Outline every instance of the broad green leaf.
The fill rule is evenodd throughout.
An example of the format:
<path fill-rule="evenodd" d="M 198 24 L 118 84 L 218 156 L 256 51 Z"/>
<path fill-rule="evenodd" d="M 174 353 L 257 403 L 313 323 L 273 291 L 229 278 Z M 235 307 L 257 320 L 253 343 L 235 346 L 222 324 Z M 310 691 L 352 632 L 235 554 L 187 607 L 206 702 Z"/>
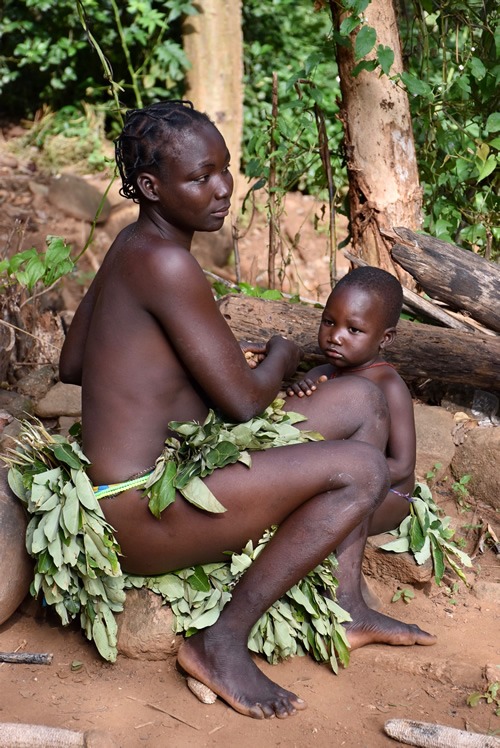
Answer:
<path fill-rule="evenodd" d="M 177 472 L 177 465 L 172 461 L 165 463 L 164 472 L 158 481 L 155 482 L 148 490 L 149 500 L 148 505 L 150 510 L 155 517 L 160 518 L 162 511 L 175 501 L 176 495 L 176 491 L 174 486 L 174 482 Z"/>
<path fill-rule="evenodd" d="M 500 112 L 494 112 L 488 116 L 485 127 L 486 133 L 492 133 L 500 131 Z"/>
<path fill-rule="evenodd" d="M 383 550 L 390 551 L 398 553 L 404 552 L 408 552 L 410 549 L 409 537 L 403 537 L 387 543 L 379 547 Z"/>
<path fill-rule="evenodd" d="M 490 156 L 486 161 L 478 166 L 479 175 L 477 181 L 480 182 L 491 174 L 496 168 L 499 162 L 496 156 Z"/>
<path fill-rule="evenodd" d="M 376 32 L 374 28 L 367 25 L 363 25 L 356 36 L 354 47 L 355 60 L 359 60 L 364 57 L 369 53 L 370 53 L 374 46 L 376 41 Z"/>
<path fill-rule="evenodd" d="M 431 88 L 426 82 L 421 80 L 417 78 L 413 75 L 409 73 L 403 72 L 401 74 L 401 78 L 407 89 L 410 94 L 428 96 L 431 92 Z"/>
<path fill-rule="evenodd" d="M 382 45 L 378 45 L 377 50 L 377 60 L 383 72 L 387 75 L 389 75 L 392 66 L 394 62 L 394 51 L 389 47 Z"/>
<path fill-rule="evenodd" d="M 77 470 L 82 468 L 82 464 L 78 457 L 75 454 L 73 450 L 69 444 L 57 444 L 52 449 L 54 455 L 59 461 L 65 463 L 71 468 Z"/>
<path fill-rule="evenodd" d="M 67 531 L 72 535 L 76 535 L 79 529 L 80 523 L 80 507 L 76 488 L 74 488 L 69 492 L 62 509 L 62 518 Z"/>
<path fill-rule="evenodd" d="M 198 616 L 192 616 L 192 623 L 198 630 L 212 625 L 216 622 L 219 617 L 220 613 L 220 609 L 217 607 L 215 607 L 210 610 L 205 612 Z"/>
<path fill-rule="evenodd" d="M 194 505 L 201 509 L 214 513 L 222 513 L 228 510 L 220 503 L 202 480 L 195 476 L 181 491 L 184 498 Z"/>
<path fill-rule="evenodd" d="M 169 602 L 183 597 L 184 591 L 184 586 L 182 581 L 174 574 L 166 574 L 154 578 L 154 589 L 159 591 Z"/>
<path fill-rule="evenodd" d="M 187 582 L 193 589 L 201 591 L 209 591 L 211 588 L 209 580 L 205 571 L 201 565 L 197 565 L 199 566 L 194 567 L 194 573 L 188 577 Z"/>
<path fill-rule="evenodd" d="M 26 502 L 26 490 L 22 478 L 22 474 L 17 468 L 13 467 L 9 469 L 7 476 L 9 486 L 13 492 L 21 501 Z"/>
<path fill-rule="evenodd" d="M 431 547 L 434 566 L 434 572 L 436 583 L 440 585 L 445 569 L 444 564 L 444 555 L 435 537 L 431 536 Z"/>

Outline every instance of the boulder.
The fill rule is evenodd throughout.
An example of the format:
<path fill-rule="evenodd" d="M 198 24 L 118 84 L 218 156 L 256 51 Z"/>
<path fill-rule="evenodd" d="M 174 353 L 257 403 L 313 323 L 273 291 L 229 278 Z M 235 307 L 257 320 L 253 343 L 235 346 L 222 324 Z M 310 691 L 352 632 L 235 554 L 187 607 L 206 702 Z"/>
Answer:
<path fill-rule="evenodd" d="M 93 185 L 80 176 L 66 173 L 51 178 L 49 184 L 48 198 L 50 203 L 74 218 L 82 219 L 88 222 L 93 222 L 98 208 L 103 197 L 103 193 Z M 104 223 L 111 213 L 111 206 L 106 197 L 97 223 Z"/>
<path fill-rule="evenodd" d="M 455 453 L 455 446 L 452 434 L 455 423 L 453 414 L 441 407 L 415 403 L 414 408 L 417 443 L 416 475 L 418 480 L 423 480 L 428 472 L 433 472 L 435 479 L 439 479 L 449 467 Z M 434 468 L 439 463 L 442 467 Z"/>
<path fill-rule="evenodd" d="M 500 507 L 500 428 L 492 426 L 488 427 L 478 427 L 468 432 L 462 444 L 457 447 L 451 466 L 452 473 L 457 481 L 465 475 L 470 475 L 471 479 L 467 487 L 476 500 L 482 501 L 498 511 Z"/>
<path fill-rule="evenodd" d="M 118 640 L 117 647 L 120 654 L 133 659 L 150 660 L 164 660 L 177 653 L 183 637 L 176 636 L 173 630 L 173 613 L 168 605 L 163 605 L 161 597 L 146 588 L 128 590 L 123 612 L 117 616 L 118 632 Z"/>
<path fill-rule="evenodd" d="M 78 385 L 65 384 L 61 382 L 57 382 L 37 404 L 35 409 L 36 415 L 42 418 L 52 418 L 61 416 L 80 417 L 81 413 L 81 389 Z"/>
<path fill-rule="evenodd" d="M 8 485 L 6 477 L 6 469 L 1 469 L 0 474 L 0 619 L 0 624 L 6 621 L 16 610 L 28 593 L 30 584 L 33 578 L 33 562 L 28 555 L 25 548 L 25 537 L 27 518 L 23 508 L 19 501 L 13 494 Z"/>
<path fill-rule="evenodd" d="M 412 554 L 408 553 L 396 553 L 384 550 L 379 547 L 394 540 L 394 536 L 387 534 L 368 537 L 363 562 L 363 572 L 377 579 L 396 580 L 405 584 L 424 584 L 432 580 L 433 568 L 430 558 L 423 565 L 417 565 Z"/>

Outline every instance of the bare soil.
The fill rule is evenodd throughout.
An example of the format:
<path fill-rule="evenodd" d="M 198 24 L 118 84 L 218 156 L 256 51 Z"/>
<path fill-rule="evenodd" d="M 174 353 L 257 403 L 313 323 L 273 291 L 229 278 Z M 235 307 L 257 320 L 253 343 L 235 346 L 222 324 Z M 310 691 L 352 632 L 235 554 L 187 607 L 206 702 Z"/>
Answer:
<path fill-rule="evenodd" d="M 272 667 L 262 660 L 258 665 L 272 678 L 307 700 L 309 709 L 288 720 L 253 721 L 236 713 L 219 701 L 209 707 L 197 701 L 176 669 L 174 660 L 154 662 L 132 660 L 120 656 L 115 664 L 104 663 L 77 627 L 63 628 L 33 603 L 25 603 L 0 629 L 0 650 L 53 653 L 51 666 L 0 664 L 0 721 L 56 726 L 76 730 L 102 729 L 110 734 L 120 748 L 175 746 L 236 746 L 253 748 L 257 746 L 379 748 L 398 744 L 383 733 L 384 721 L 393 718 L 406 718 L 480 732 L 500 732 L 500 718 L 494 715 L 494 705 L 483 702 L 473 709 L 466 704 L 468 694 L 487 688 L 486 672 L 491 680 L 500 680 L 500 561 L 490 548 L 476 558 L 469 587 L 453 588 L 453 579 L 439 587 L 433 583 L 415 590 L 415 598 L 408 604 L 390 601 L 400 582 L 396 579 L 373 579 L 369 581 L 383 603 L 382 612 L 409 622 L 415 622 L 439 637 L 436 646 L 403 648 L 372 645 L 352 653 L 351 665 L 337 676 L 308 657 L 294 659 Z M 33 245 L 42 248 L 46 234 L 60 234 L 81 247 L 88 232 L 88 223 L 70 217 L 47 202 L 46 193 L 34 183 L 44 184 L 44 177 L 31 165 L 29 154 L 14 157 L 8 151 L 0 161 L 2 175 L 0 225 L 1 243 L 21 235 L 22 248 Z M 314 232 L 305 217 L 319 210 L 308 198 L 291 197 L 287 211 L 288 233 L 294 238 L 300 225 L 300 249 L 293 262 L 295 277 L 303 279 L 300 292 L 310 298 L 323 298 L 328 285 L 328 260 L 325 256 L 325 236 Z M 74 309 L 92 273 L 96 270 L 109 240 L 105 227 L 98 230 L 93 248 L 84 261 L 79 280 L 63 288 L 62 308 Z M 242 241 L 242 263 L 248 270 L 250 283 L 261 279 L 266 266 L 266 230 L 262 220 Z M 478 521 L 477 513 L 460 513 L 450 490 L 442 490 L 440 502 L 458 529 Z M 477 581 L 491 583 L 479 596 Z M 469 547 L 473 547 L 475 535 L 471 530 Z M 232 268 L 222 271 L 230 278 Z"/>

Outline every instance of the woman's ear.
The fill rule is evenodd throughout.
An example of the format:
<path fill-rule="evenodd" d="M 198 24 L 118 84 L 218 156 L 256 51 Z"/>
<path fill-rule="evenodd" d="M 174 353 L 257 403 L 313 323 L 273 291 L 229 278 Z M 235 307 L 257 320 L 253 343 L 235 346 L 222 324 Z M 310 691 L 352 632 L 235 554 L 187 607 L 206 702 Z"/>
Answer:
<path fill-rule="evenodd" d="M 396 335 L 396 327 L 392 327 L 386 329 L 383 334 L 383 337 L 380 343 L 380 348 L 381 350 L 391 345 Z"/>
<path fill-rule="evenodd" d="M 158 201 L 158 196 L 156 190 L 156 179 L 154 175 L 149 174 L 145 173 L 141 173 L 137 178 L 137 186 L 141 193 L 144 198 L 151 201 Z"/>

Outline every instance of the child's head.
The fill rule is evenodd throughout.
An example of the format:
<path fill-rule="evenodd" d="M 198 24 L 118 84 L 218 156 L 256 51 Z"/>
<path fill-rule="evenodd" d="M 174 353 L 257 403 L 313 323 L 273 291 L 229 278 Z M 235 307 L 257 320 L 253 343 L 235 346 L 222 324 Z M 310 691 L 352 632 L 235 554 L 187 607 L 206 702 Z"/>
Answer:
<path fill-rule="evenodd" d="M 337 284 L 328 298 L 322 317 L 318 337 L 319 345 L 335 366 L 346 368 L 355 368 L 375 360 L 386 346 L 392 342 L 402 306 L 403 298 L 402 287 L 398 280 L 388 272 L 374 267 L 361 267 L 344 276 Z"/>
<path fill-rule="evenodd" d="M 125 122 L 122 132 L 115 142 L 115 155 L 122 182 L 121 195 L 138 202 L 141 195 L 136 178 L 143 172 L 159 173 L 160 163 L 165 156 L 165 146 L 168 145 L 168 155 L 176 155 L 186 133 L 208 125 L 215 128 L 207 115 L 194 109 L 190 101 L 172 100 L 152 104 L 142 109 L 131 110 L 126 113 Z"/>

